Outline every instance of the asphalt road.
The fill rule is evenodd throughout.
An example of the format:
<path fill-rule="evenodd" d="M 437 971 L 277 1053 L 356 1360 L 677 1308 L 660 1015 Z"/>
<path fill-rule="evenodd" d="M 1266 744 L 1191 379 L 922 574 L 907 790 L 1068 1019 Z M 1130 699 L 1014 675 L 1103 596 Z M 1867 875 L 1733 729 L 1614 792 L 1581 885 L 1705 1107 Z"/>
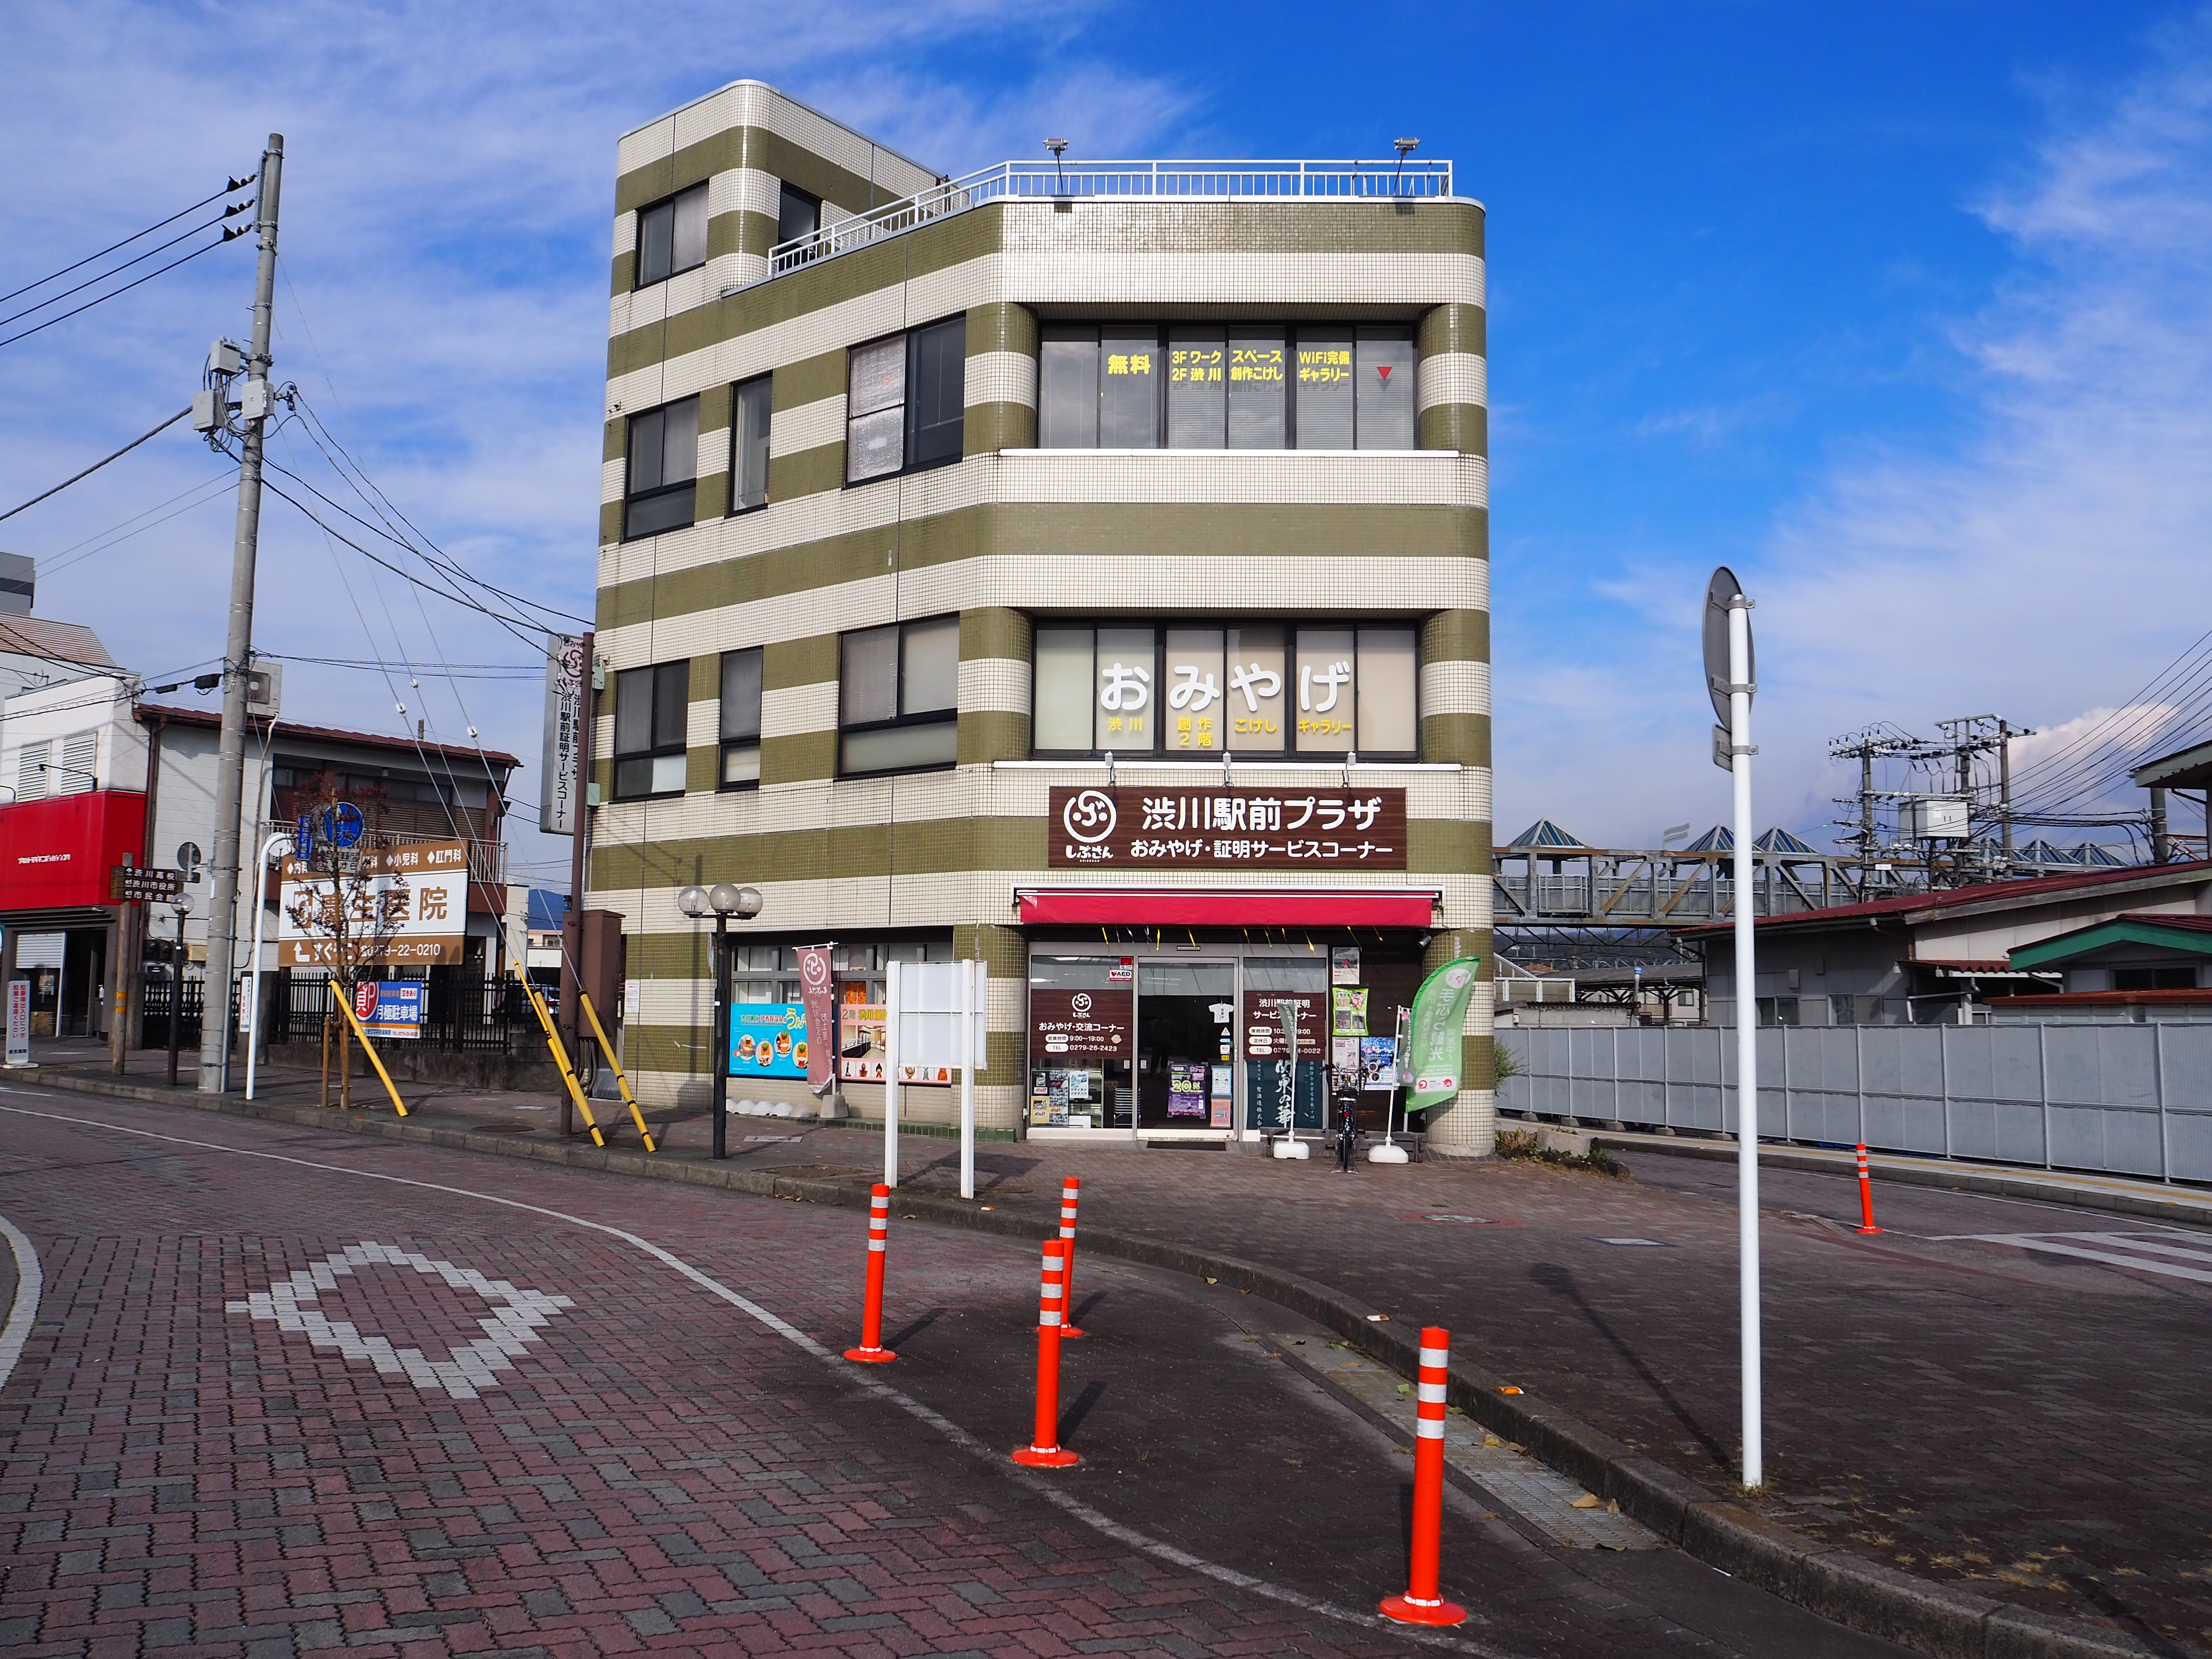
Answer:
<path fill-rule="evenodd" d="M 1012 1242 L 895 1221 L 888 1329 L 899 1361 L 865 1370 L 835 1357 L 857 1334 L 863 1224 L 851 1212 L 6 1086 L 0 1094 L 0 1212 L 30 1236 L 45 1267 L 45 1303 L 22 1360 L 0 1395 L 0 1646 L 10 1654 L 459 1652 L 1195 1653 L 1872 1656 L 1901 1650 L 1837 1629 L 1664 1547 L 1613 1552 L 1564 1547 L 1514 1499 L 1456 1477 L 1445 1522 L 1445 1586 L 1475 1617 L 1428 1645 L 1370 1617 L 1377 1596 L 1403 1588 L 1408 1462 L 1397 1430 L 1322 1382 L 1300 1353 L 1326 1351 L 1328 1334 L 1261 1301 L 1184 1278 L 1084 1259 L 1076 1296 L 1086 1340 L 1068 1346 L 1061 1434 L 1085 1462 L 1055 1475 L 1017 1471 L 1004 1452 L 1027 1438 L 1034 1364 L 1035 1255 Z"/>

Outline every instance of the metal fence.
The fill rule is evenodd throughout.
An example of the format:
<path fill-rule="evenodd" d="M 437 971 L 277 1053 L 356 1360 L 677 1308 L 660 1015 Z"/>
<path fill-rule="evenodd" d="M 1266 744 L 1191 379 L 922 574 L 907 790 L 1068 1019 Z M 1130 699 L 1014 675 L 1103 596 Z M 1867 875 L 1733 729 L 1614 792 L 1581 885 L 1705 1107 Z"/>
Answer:
<path fill-rule="evenodd" d="M 544 1042 L 542 1029 L 519 981 L 511 977 L 480 978 L 434 968 L 428 977 L 422 1030 L 416 1042 L 430 1049 L 501 1054 L 535 1053 Z M 322 978 L 293 978 L 283 994 L 280 1020 L 272 1012 L 270 1039 L 276 1042 L 319 1042 L 326 1012 L 331 1012 L 329 981 Z"/>
<path fill-rule="evenodd" d="M 2036 1024 L 1768 1028 L 1759 1032 L 1759 1134 L 1765 1138 L 2185 1181 L 2212 1182 L 2212 1024 Z M 1523 1070 L 1498 1085 L 1500 1109 L 1604 1124 L 1735 1132 L 1734 1031 L 1721 1027 L 1504 1030 L 1499 1039 Z"/>
<path fill-rule="evenodd" d="M 776 276 L 993 201 L 1017 198 L 1046 201 L 1057 198 L 1249 200 L 1301 198 L 1443 198 L 1452 194 L 1452 164 L 1449 161 L 1007 161 L 937 185 L 901 201 L 830 224 L 770 250 L 770 276 Z"/>
<path fill-rule="evenodd" d="M 167 1048 L 169 1039 L 169 1028 L 178 982 L 165 973 L 145 975 L 142 982 L 138 1045 L 142 1048 Z M 181 1016 L 179 1045 L 181 1051 L 196 1053 L 201 1042 L 206 981 L 189 977 L 182 982 Z"/>

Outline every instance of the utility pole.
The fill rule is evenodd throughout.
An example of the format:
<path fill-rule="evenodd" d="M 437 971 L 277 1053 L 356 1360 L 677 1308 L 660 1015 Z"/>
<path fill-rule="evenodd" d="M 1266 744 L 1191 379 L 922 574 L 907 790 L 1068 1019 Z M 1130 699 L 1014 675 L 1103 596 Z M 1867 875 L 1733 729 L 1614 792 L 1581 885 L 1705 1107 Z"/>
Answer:
<path fill-rule="evenodd" d="M 274 399 L 269 377 L 283 137 L 271 133 L 259 167 L 255 220 L 259 245 L 251 345 L 240 405 L 243 430 L 229 614 L 223 669 L 223 704 L 219 747 L 199 1091 L 219 1095 L 227 1089 L 233 1000 L 231 995 L 240 879 L 244 761 L 248 720 L 246 703 L 265 429 Z M 179 961 L 177 988 L 180 1003 L 182 961 Z"/>
<path fill-rule="evenodd" d="M 2013 736 L 2027 734 L 2014 732 L 2006 720 L 1999 719 L 1997 750 L 2000 775 L 2000 818 L 2002 849 L 2005 854 L 2008 874 L 2014 846 L 2009 742 Z"/>

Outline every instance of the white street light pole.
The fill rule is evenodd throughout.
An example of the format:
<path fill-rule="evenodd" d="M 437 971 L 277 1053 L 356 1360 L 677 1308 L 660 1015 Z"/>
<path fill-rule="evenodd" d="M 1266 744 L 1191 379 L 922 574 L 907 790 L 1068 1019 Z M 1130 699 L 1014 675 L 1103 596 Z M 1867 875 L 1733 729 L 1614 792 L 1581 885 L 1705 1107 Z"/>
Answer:
<path fill-rule="evenodd" d="M 252 958 L 247 1025 L 248 1056 L 246 1066 L 246 1097 L 249 1102 L 254 1098 L 258 1047 L 258 1019 L 262 1000 L 260 980 L 263 945 L 263 921 L 267 869 L 271 857 L 289 857 L 293 850 L 291 836 L 281 833 L 270 835 L 263 845 L 257 864 L 254 906 L 254 940 Z"/>
<path fill-rule="evenodd" d="M 1754 854 L 1751 787 L 1751 707 L 1755 690 L 1755 663 L 1748 614 L 1753 602 L 1744 595 L 1730 570 L 1717 568 L 1709 585 L 1705 617 L 1705 671 L 1715 712 L 1726 724 L 1713 733 L 1713 759 L 1730 771 L 1733 799 L 1732 900 L 1736 1044 L 1739 1203 L 1741 1395 L 1743 1486 L 1754 1489 L 1763 1486 L 1762 1356 L 1759 1272 L 1756 980 L 1754 926 Z"/>

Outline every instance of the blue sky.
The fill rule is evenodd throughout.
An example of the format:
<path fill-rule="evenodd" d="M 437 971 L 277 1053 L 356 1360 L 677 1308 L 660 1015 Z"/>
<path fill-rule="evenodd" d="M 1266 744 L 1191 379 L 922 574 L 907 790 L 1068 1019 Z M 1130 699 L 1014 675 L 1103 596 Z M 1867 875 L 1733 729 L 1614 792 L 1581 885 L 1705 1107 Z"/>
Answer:
<path fill-rule="evenodd" d="M 589 609 L 613 143 L 619 131 L 739 75 L 766 78 L 951 173 L 1034 153 L 1048 131 L 1088 155 L 1381 155 L 1408 133 L 1489 206 L 1498 829 L 1548 812 L 1590 841 L 1649 845 L 1664 825 L 1723 816 L 1726 781 L 1709 766 L 1693 629 L 1706 570 L 1725 559 L 1759 600 L 1761 815 L 1822 841 L 1842 780 L 1826 759 L 1826 738 L 1877 718 L 1925 732 L 1938 716 L 1994 711 L 2062 737 L 2029 739 L 2021 762 L 2128 699 L 2204 629 L 2212 466 L 2212 15 L 2176 3 L 1575 3 L 1320 9 L 1013 4 L 1003 0 L 623 9 L 569 3 L 259 7 L 21 0 L 0 17 L 0 50 L 17 66 L 0 118 L 0 290 L 18 286 L 208 192 L 278 129 L 289 137 L 279 360 L 410 515 L 490 579 Z M 0 353 L 0 499 L 12 506 L 185 402 L 209 337 L 245 331 L 251 259 L 244 243 Z M 230 510 L 220 495 L 108 547 L 88 538 L 220 471 L 185 433 L 172 433 L 67 495 L 0 526 L 0 546 L 41 559 L 40 612 L 93 623 L 126 664 L 155 674 L 219 654 Z M 522 663 L 523 647 L 475 617 L 415 599 L 272 502 L 258 639 L 294 655 Z M 286 692 L 295 718 L 397 731 L 396 699 L 453 741 L 468 726 L 535 762 L 536 693 L 526 680 L 436 681 L 391 692 L 376 676 L 295 664 Z M 555 877 L 563 847 L 530 836 L 520 854 Z"/>

